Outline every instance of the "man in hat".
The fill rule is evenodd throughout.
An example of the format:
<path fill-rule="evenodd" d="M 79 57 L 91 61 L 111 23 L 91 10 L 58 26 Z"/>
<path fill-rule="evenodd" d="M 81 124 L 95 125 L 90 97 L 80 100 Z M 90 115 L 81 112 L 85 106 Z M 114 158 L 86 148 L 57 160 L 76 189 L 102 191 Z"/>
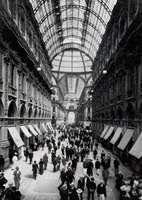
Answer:
<path fill-rule="evenodd" d="M 38 169 L 38 165 L 35 160 L 33 164 L 32 165 L 33 177 L 36 181 L 37 174 L 39 167 Z"/>
<path fill-rule="evenodd" d="M 97 189 L 98 199 L 100 200 L 105 199 L 107 196 L 106 191 L 106 187 L 103 181 L 101 179 L 99 186 L 98 184 Z"/>
<path fill-rule="evenodd" d="M 18 166 L 17 166 L 13 174 L 14 176 L 14 181 L 16 189 L 19 189 L 20 185 L 21 175 L 21 171 L 20 171 Z"/>
<path fill-rule="evenodd" d="M 82 200 L 83 198 L 83 193 L 85 184 L 85 180 L 84 177 L 81 176 L 78 181 L 77 187 L 77 191 L 80 195 L 80 199 Z"/>
<path fill-rule="evenodd" d="M 77 193 L 77 189 L 76 189 L 74 184 L 73 181 L 70 185 L 70 191 L 69 192 L 70 200 L 79 200 L 79 197 Z"/>
<path fill-rule="evenodd" d="M 59 200 L 67 200 L 68 198 L 68 191 L 67 184 L 65 183 L 63 184 L 61 184 L 58 188 L 60 193 L 61 199 Z"/>
<path fill-rule="evenodd" d="M 91 177 L 91 178 L 88 184 L 88 200 L 90 200 L 91 195 L 92 196 L 92 200 L 94 200 L 94 195 L 96 188 L 96 183 L 94 181 L 94 177 Z"/>

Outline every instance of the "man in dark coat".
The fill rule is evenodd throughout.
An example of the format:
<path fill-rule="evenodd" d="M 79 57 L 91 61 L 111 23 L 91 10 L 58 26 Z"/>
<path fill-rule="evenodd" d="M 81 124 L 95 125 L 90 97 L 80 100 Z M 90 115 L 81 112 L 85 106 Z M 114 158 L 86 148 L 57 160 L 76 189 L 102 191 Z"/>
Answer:
<path fill-rule="evenodd" d="M 101 199 L 105 197 L 106 199 L 107 196 L 106 191 L 106 187 L 103 181 L 101 180 L 99 185 L 97 187 L 97 194 L 99 199 Z"/>
<path fill-rule="evenodd" d="M 95 184 L 94 179 L 92 176 L 91 179 L 88 184 L 88 188 L 87 186 L 88 190 L 88 200 L 90 200 L 91 195 L 92 196 L 92 200 L 94 200 L 94 195 L 96 188 L 96 182 Z"/>
<path fill-rule="evenodd" d="M 98 152 L 97 151 L 97 149 L 94 149 L 93 154 L 95 160 Z"/>
<path fill-rule="evenodd" d="M 87 165 L 87 172 L 88 176 L 93 176 L 93 168 L 94 166 L 92 161 L 90 160 Z"/>
<path fill-rule="evenodd" d="M 97 159 L 95 163 L 96 173 L 98 175 L 99 175 L 100 169 L 101 164 L 99 160 Z"/>
<path fill-rule="evenodd" d="M 35 180 L 36 180 L 38 168 L 38 166 L 35 160 L 33 166 L 32 164 L 33 177 Z"/>
<path fill-rule="evenodd" d="M 70 200 L 79 200 L 79 197 L 77 193 L 77 189 L 76 189 L 74 184 L 73 181 L 70 185 L 70 191 L 69 192 Z"/>
<path fill-rule="evenodd" d="M 83 194 L 85 183 L 85 181 L 84 177 L 80 177 L 78 181 L 77 188 L 78 189 L 80 189 L 80 199 L 82 200 L 83 199 L 82 196 L 83 198 Z"/>
<path fill-rule="evenodd" d="M 119 167 L 120 163 L 118 159 L 116 157 L 114 161 L 114 163 L 113 161 L 115 172 L 115 177 L 117 175 L 119 171 Z"/>
<path fill-rule="evenodd" d="M 29 152 L 29 160 L 30 164 L 32 164 L 33 156 L 33 151 L 31 149 Z"/>
<path fill-rule="evenodd" d="M 44 171 L 44 163 L 42 159 L 42 157 L 39 162 L 39 173 L 42 175 Z"/>
<path fill-rule="evenodd" d="M 72 171 L 70 167 L 69 167 L 67 171 L 66 172 L 66 180 L 69 186 L 70 182 L 71 184 L 74 179 L 74 176 Z"/>
<path fill-rule="evenodd" d="M 24 151 L 24 155 L 26 159 L 25 161 L 27 162 L 29 155 L 29 151 L 27 147 Z"/>

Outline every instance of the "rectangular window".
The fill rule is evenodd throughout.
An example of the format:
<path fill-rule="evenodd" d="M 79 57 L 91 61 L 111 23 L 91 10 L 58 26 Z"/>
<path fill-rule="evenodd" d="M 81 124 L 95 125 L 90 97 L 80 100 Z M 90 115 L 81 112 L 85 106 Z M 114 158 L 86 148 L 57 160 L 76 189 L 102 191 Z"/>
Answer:
<path fill-rule="evenodd" d="M 14 64 L 11 64 L 11 68 L 10 81 L 10 85 L 13 87 L 15 87 L 15 77 L 16 79 L 15 74 L 15 68 Z"/>

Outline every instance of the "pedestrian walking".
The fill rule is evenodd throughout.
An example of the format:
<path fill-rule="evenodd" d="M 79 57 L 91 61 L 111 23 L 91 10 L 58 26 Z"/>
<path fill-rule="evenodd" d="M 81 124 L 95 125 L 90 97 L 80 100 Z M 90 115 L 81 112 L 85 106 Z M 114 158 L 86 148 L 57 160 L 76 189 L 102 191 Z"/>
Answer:
<path fill-rule="evenodd" d="M 103 181 L 101 180 L 98 186 L 97 185 L 97 190 L 98 200 L 105 200 L 105 199 L 107 196 L 106 191 L 106 187 Z"/>
<path fill-rule="evenodd" d="M 97 151 L 97 149 L 94 149 L 93 154 L 95 160 L 98 152 Z"/>
<path fill-rule="evenodd" d="M 32 164 L 33 156 L 33 151 L 31 149 L 29 152 L 29 164 Z"/>
<path fill-rule="evenodd" d="M 111 153 L 109 151 L 106 158 L 107 162 L 107 165 L 109 169 L 111 165 Z"/>
<path fill-rule="evenodd" d="M 62 157 L 62 165 L 65 170 L 66 170 L 66 164 L 67 162 L 65 157 L 63 155 Z"/>
<path fill-rule="evenodd" d="M 105 154 L 104 150 L 102 150 L 101 155 L 101 164 L 105 159 Z"/>
<path fill-rule="evenodd" d="M 60 170 L 61 158 L 61 156 L 59 154 L 56 159 L 57 163 L 57 170 Z"/>
<path fill-rule="evenodd" d="M 3 156 L 4 155 L 0 155 L 0 172 L 4 172 L 4 168 L 5 160 Z"/>
<path fill-rule="evenodd" d="M 77 193 L 77 190 L 73 182 L 70 184 L 69 198 L 71 200 L 79 200 L 79 197 Z"/>
<path fill-rule="evenodd" d="M 61 196 L 60 200 L 68 200 L 68 189 L 67 184 L 63 184 L 62 186 L 62 184 L 58 187 L 60 194 L 60 198 Z"/>
<path fill-rule="evenodd" d="M 94 194 L 96 189 L 96 183 L 94 182 L 94 177 L 91 177 L 90 181 L 88 182 L 87 187 L 88 188 L 88 200 L 90 200 L 90 198 L 93 200 L 94 200 Z M 92 197 L 92 198 L 91 197 Z"/>
<path fill-rule="evenodd" d="M 36 180 L 38 169 L 38 165 L 35 160 L 32 166 L 33 176 L 33 178 Z"/>
<path fill-rule="evenodd" d="M 66 173 L 64 168 L 60 171 L 60 175 L 59 180 L 60 178 L 63 185 L 66 180 Z"/>
<path fill-rule="evenodd" d="M 55 155 L 53 162 L 53 172 L 56 172 L 57 170 L 57 159 Z"/>
<path fill-rule="evenodd" d="M 83 194 L 85 185 L 85 181 L 84 177 L 81 176 L 78 181 L 77 187 L 77 191 L 80 196 L 80 200 L 84 199 L 83 198 Z"/>
<path fill-rule="evenodd" d="M 29 149 L 27 147 L 24 151 L 25 161 L 27 162 L 28 161 L 29 153 Z"/>
<path fill-rule="evenodd" d="M 61 149 L 62 154 L 64 157 L 65 153 L 65 148 L 64 144 L 62 144 Z"/>
<path fill-rule="evenodd" d="M 16 189 L 19 189 L 20 185 L 21 175 L 21 171 L 20 171 L 18 166 L 17 166 L 13 174 L 14 176 L 14 181 Z"/>
<path fill-rule="evenodd" d="M 98 142 L 99 141 L 95 140 L 95 147 L 98 151 Z"/>
<path fill-rule="evenodd" d="M 42 175 L 44 171 L 44 163 L 42 159 L 42 157 L 39 162 L 39 174 Z"/>
<path fill-rule="evenodd" d="M 119 171 L 119 167 L 120 163 L 118 159 L 116 158 L 118 157 L 116 157 L 113 163 L 114 164 L 115 176 L 117 175 Z"/>
<path fill-rule="evenodd" d="M 45 171 L 47 169 L 48 159 L 48 157 L 46 153 L 45 153 L 43 157 L 44 169 Z"/>
<path fill-rule="evenodd" d="M 98 157 L 95 163 L 96 173 L 99 177 L 100 170 L 101 164 L 101 163 L 98 159 Z"/>
<path fill-rule="evenodd" d="M 18 156 L 17 158 L 17 153 L 15 152 L 13 157 L 12 160 L 13 165 L 12 166 L 12 170 L 14 170 L 17 166 Z"/>
<path fill-rule="evenodd" d="M 104 180 L 104 184 L 107 185 L 108 175 L 109 177 L 109 172 L 108 168 L 104 168 L 102 172 L 102 175 Z"/>

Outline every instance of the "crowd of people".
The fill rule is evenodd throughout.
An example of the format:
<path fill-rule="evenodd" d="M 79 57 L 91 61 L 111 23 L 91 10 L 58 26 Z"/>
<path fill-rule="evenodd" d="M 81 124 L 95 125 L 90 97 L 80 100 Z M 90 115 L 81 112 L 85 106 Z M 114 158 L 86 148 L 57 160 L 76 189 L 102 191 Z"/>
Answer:
<path fill-rule="evenodd" d="M 53 167 L 52 169 L 53 173 L 60 171 L 60 177 L 61 183 L 58 188 L 61 200 L 81 200 L 85 197 L 89 200 L 93 200 L 94 196 L 98 196 L 98 200 L 104 200 L 107 196 L 107 190 L 106 188 L 109 176 L 110 176 L 110 167 L 112 166 L 114 169 L 114 179 L 116 184 L 116 188 L 120 191 L 120 200 L 137 200 L 141 198 L 142 194 L 142 179 L 141 179 L 134 175 L 127 180 L 126 180 L 119 168 L 120 162 L 118 158 L 112 159 L 111 153 L 107 152 L 98 150 L 99 143 L 93 136 L 92 132 L 89 130 L 82 130 L 75 128 L 67 128 L 63 129 L 58 129 L 58 135 L 55 131 L 47 136 L 40 140 L 36 140 L 35 145 L 31 147 L 27 147 L 24 151 L 25 161 L 26 163 L 31 165 L 33 179 L 36 180 L 38 175 L 44 174 L 44 171 L 48 169 L 48 164 L 49 160 Z M 8 181 L 4 176 L 4 159 L 2 155 L 0 157 L 0 199 L 11 200 L 17 200 L 21 199 L 22 195 L 20 191 L 19 192 L 21 177 L 21 172 L 17 164 L 18 160 L 17 153 L 15 152 L 12 159 L 13 163 L 11 169 L 15 171 L 13 171 L 13 183 L 9 183 L 9 187 L 5 187 L 5 185 Z M 75 181 L 77 167 L 79 162 L 82 162 L 83 168 L 83 172 L 79 179 Z M 42 157 L 38 161 L 34 159 L 34 152 L 40 150 L 44 150 Z M 103 181 L 101 178 L 99 184 L 95 177 L 97 176 L 103 177 Z M 90 158 L 90 152 L 92 152 L 93 157 Z"/>

